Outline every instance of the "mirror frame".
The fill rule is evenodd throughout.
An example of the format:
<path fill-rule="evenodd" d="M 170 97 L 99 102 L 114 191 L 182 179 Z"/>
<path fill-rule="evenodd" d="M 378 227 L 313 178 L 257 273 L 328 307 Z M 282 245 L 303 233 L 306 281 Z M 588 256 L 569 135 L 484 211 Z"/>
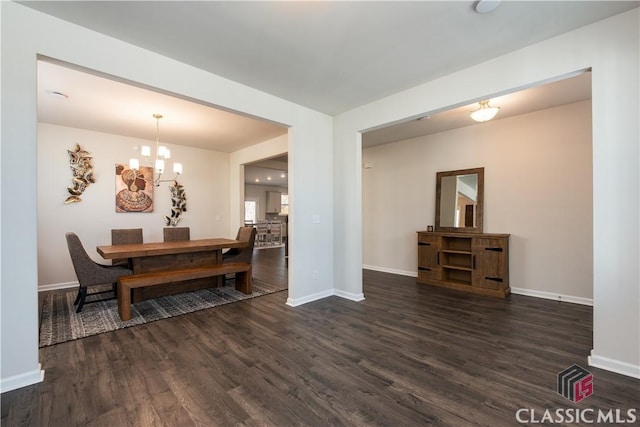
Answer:
<path fill-rule="evenodd" d="M 435 227 L 435 232 L 468 233 L 483 233 L 483 221 L 484 199 L 484 167 L 476 168 L 441 172 L 437 172 L 436 177 L 436 204 Z M 440 226 L 440 218 L 441 182 L 443 177 L 463 175 L 468 175 L 471 174 L 478 174 L 478 183 L 475 227 L 444 227 Z"/>

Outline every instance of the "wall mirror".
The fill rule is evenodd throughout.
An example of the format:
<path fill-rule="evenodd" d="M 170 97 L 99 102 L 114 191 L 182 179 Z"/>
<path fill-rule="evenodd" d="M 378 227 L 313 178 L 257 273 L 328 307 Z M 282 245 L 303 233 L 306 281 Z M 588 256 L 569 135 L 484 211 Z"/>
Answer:
<path fill-rule="evenodd" d="M 469 233 L 483 233 L 483 227 L 484 170 L 484 168 L 469 169 L 441 172 L 437 174 L 435 231 Z"/>

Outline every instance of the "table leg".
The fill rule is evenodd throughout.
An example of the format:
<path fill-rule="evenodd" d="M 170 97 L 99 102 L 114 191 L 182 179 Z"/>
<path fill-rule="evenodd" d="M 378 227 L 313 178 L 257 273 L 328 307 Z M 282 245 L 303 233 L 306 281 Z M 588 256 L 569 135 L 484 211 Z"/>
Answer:
<path fill-rule="evenodd" d="M 126 286 L 122 285 L 120 281 L 118 281 L 117 290 L 118 310 L 120 317 L 123 321 L 130 320 L 131 318 L 131 290 Z"/>

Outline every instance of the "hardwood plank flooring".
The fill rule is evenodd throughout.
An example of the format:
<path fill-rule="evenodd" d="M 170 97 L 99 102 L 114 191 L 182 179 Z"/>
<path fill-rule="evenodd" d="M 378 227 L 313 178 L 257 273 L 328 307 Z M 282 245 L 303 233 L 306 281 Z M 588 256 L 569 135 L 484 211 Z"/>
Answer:
<path fill-rule="evenodd" d="M 541 417 L 545 409 L 567 408 L 636 409 L 640 418 L 640 381 L 587 366 L 586 357 L 592 347 L 591 307 L 513 295 L 505 299 L 478 296 L 417 284 L 414 278 L 364 270 L 364 301 L 356 303 L 335 296 L 294 308 L 285 305 L 287 293 L 283 292 L 40 349 L 40 359 L 46 372 L 45 382 L 2 394 L 2 426 L 218 426 L 505 426 L 518 425 L 514 412 L 521 408 L 531 408 Z M 556 393 L 556 374 L 576 362 L 594 374 L 595 393 L 577 405 Z M 282 248 L 255 250 L 254 275 L 264 281 L 286 281 L 286 263 Z"/>

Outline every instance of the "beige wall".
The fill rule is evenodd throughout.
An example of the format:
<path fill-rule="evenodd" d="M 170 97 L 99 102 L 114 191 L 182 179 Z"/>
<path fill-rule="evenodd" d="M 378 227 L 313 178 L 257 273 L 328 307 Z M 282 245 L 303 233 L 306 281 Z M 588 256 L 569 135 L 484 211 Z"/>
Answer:
<path fill-rule="evenodd" d="M 37 201 L 38 223 L 38 241 L 44 243 L 38 246 L 38 287 L 53 287 L 76 281 L 63 234 L 69 231 L 77 233 L 91 257 L 98 262 L 108 263 L 98 255 L 94 247 L 110 243 L 110 228 L 142 228 L 145 241 L 162 241 L 163 217 L 172 213 L 168 182 L 154 188 L 154 211 L 150 213 L 116 213 L 114 201 L 115 176 L 114 167 L 115 163 L 128 163 L 128 159 L 139 154 L 132 148 L 137 145 L 153 145 L 151 141 L 47 124 L 39 124 L 37 146 L 38 162 Z M 184 171 L 177 181 L 185 187 L 187 199 L 187 211 L 183 213 L 179 226 L 191 227 L 191 238 L 220 237 L 231 237 L 229 225 L 229 154 L 181 146 L 170 146 L 173 159 L 182 162 Z M 75 143 L 91 153 L 96 183 L 90 184 L 83 194 L 81 202 L 65 205 L 64 201 L 68 194 L 66 187 L 72 183 L 67 150 L 72 149 Z"/>
<path fill-rule="evenodd" d="M 436 173 L 440 171 L 485 167 L 485 195 L 484 226 L 485 232 L 510 233 L 510 276 L 512 288 L 519 292 L 535 291 L 550 297 L 562 295 L 587 304 L 593 298 L 592 163 L 591 102 L 586 101 L 569 105 L 467 127 L 363 150 L 363 162 L 373 162 L 373 169 L 363 169 L 363 255 L 365 267 L 416 276 L 417 249 L 415 232 L 434 224 L 435 206 Z"/>

